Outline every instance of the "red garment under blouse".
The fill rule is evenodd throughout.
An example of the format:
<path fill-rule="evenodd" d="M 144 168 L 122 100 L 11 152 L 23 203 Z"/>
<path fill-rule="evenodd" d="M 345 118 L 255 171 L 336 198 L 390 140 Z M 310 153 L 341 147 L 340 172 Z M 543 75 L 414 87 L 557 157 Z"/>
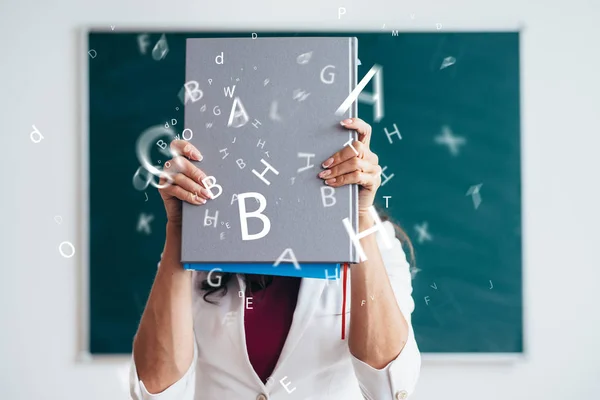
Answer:
<path fill-rule="evenodd" d="M 244 323 L 245 327 L 246 347 L 250 362 L 260 379 L 265 383 L 275 368 L 290 329 L 297 300 L 301 278 L 292 277 L 274 276 L 271 284 L 261 290 L 250 292 L 249 288 L 246 289 L 246 297 L 253 299 L 248 303 L 248 307 L 245 311 Z"/>

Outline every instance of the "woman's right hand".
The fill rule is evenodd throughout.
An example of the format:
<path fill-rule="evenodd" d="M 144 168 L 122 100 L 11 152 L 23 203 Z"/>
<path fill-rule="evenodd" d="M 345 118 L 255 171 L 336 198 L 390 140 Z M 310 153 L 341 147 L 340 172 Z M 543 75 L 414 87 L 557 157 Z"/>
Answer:
<path fill-rule="evenodd" d="M 172 180 L 172 183 L 161 188 L 159 191 L 164 203 L 167 215 L 168 223 L 181 226 L 182 220 L 182 201 L 186 201 L 191 204 L 198 205 L 203 205 L 211 198 L 211 194 L 204 186 L 202 182 L 207 176 L 203 171 L 195 166 L 190 160 L 201 161 L 203 157 L 197 148 L 190 143 L 184 140 L 173 140 L 170 145 L 171 151 L 177 155 L 165 163 L 163 171 L 167 173 Z M 159 183 L 162 187 L 168 181 L 164 178 L 161 178 Z"/>

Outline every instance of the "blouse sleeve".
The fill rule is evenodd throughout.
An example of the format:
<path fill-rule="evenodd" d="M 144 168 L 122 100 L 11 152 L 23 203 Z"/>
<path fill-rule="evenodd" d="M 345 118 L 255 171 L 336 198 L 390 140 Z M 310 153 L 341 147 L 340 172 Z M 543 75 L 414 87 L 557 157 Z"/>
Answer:
<path fill-rule="evenodd" d="M 385 221 L 386 234 L 393 238 L 393 247 L 385 248 L 384 242 L 378 237 L 378 242 L 381 254 L 389 276 L 390 282 L 400 309 L 408 323 L 409 329 L 407 341 L 399 355 L 382 369 L 376 369 L 358 359 L 352 355 L 352 363 L 364 397 L 368 400 L 396 400 L 405 399 L 413 393 L 420 373 L 421 357 L 415 338 L 411 322 L 411 314 L 416 306 L 411 296 L 412 290 L 412 281 L 410 267 L 399 240 L 395 238 L 393 225 L 387 221 Z"/>
<path fill-rule="evenodd" d="M 192 363 L 184 375 L 177 381 L 160 393 L 152 394 L 148 392 L 143 382 L 139 379 L 133 356 L 132 357 L 130 371 L 130 392 L 132 400 L 194 400 L 195 392 L 195 386 L 196 368 L 198 356 L 198 351 L 196 342 L 194 340 L 194 354 Z"/>

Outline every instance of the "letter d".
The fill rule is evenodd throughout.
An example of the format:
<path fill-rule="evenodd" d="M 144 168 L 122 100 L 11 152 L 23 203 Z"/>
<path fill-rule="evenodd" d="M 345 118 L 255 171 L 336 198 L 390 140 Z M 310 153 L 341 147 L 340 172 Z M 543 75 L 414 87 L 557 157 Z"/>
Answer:
<path fill-rule="evenodd" d="M 221 54 L 216 56 L 215 60 L 216 64 L 220 64 L 222 65 L 224 61 L 223 56 L 223 52 L 221 52 Z M 219 63 L 219 57 L 221 61 Z"/>
<path fill-rule="evenodd" d="M 38 143 L 44 138 L 43 136 L 35 126 L 36 125 L 32 125 L 34 131 L 30 133 L 30 137 L 33 143 Z M 37 137 L 37 141 L 36 139 Z M 38 136 L 35 136 L 36 135 Z"/>

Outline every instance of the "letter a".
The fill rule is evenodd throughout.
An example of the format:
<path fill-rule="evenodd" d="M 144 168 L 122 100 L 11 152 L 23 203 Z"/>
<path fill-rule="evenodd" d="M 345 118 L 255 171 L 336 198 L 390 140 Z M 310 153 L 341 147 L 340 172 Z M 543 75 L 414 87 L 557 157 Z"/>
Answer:
<path fill-rule="evenodd" d="M 375 105 L 374 112 L 374 121 L 378 122 L 384 117 L 383 108 L 383 70 L 379 65 L 375 64 L 359 83 L 356 87 L 344 101 L 334 114 L 340 116 L 347 112 L 353 102 L 357 100 L 370 104 Z M 373 77 L 375 77 L 373 94 L 362 92 L 366 86 Z"/>
<path fill-rule="evenodd" d="M 276 267 L 283 261 L 292 262 L 294 265 L 295 269 L 299 270 L 301 269 L 295 256 L 292 249 L 290 248 L 286 248 L 273 265 L 275 267 Z M 286 259 L 283 257 L 287 254 L 285 253 L 289 253 L 291 257 L 290 259 Z"/>
<path fill-rule="evenodd" d="M 254 240 L 259 239 L 265 236 L 269 233 L 271 225 L 268 217 L 261 212 L 265 210 L 267 204 L 266 199 L 262 194 L 255 192 L 246 192 L 238 195 L 238 202 L 240 217 L 240 222 L 242 237 L 243 240 Z M 259 218 L 264 224 L 262 231 L 256 234 L 249 234 L 247 220 L 250 217 Z M 246 212 L 246 199 L 251 197 L 254 197 L 259 203 L 259 207 L 256 211 L 250 212 Z"/>
<path fill-rule="evenodd" d="M 249 117 L 239 97 L 235 97 L 233 102 L 227 126 L 233 126 L 234 128 L 238 128 L 244 125 L 249 121 Z M 238 106 L 239 110 L 236 110 L 236 105 Z"/>

